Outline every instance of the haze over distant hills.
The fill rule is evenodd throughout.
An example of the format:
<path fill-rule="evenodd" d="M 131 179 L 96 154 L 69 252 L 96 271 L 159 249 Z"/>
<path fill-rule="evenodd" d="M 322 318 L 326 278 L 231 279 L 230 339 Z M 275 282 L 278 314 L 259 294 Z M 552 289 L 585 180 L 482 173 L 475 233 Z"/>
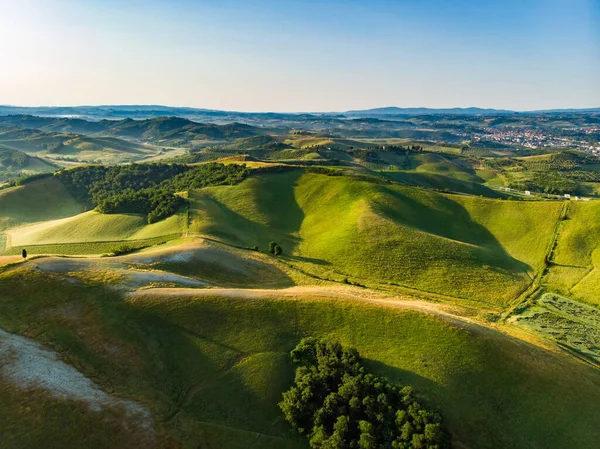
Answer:
<path fill-rule="evenodd" d="M 304 114 L 317 115 L 341 115 L 351 117 L 373 117 L 403 115 L 433 115 L 440 114 L 463 115 L 497 115 L 543 113 L 578 112 L 599 112 L 600 108 L 572 109 L 559 109 L 532 111 L 517 111 L 501 109 L 471 107 L 463 108 L 437 108 L 415 107 L 404 108 L 396 107 L 387 107 L 339 112 L 298 112 L 294 113 L 268 112 L 245 112 L 186 107 L 174 107 L 158 105 L 110 105 L 88 106 L 43 106 L 35 107 L 4 105 L 0 105 L 0 115 L 24 114 L 42 116 L 80 117 L 90 119 L 148 118 L 166 116 L 174 116 L 191 118 L 210 117 L 217 119 L 224 118 L 247 117 L 280 118 L 288 116 L 296 116 Z"/>

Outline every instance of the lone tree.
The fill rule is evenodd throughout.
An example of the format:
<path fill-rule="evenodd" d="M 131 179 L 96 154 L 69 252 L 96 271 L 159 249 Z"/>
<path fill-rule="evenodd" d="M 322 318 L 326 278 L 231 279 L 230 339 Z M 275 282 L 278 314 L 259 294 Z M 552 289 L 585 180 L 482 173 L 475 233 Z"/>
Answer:
<path fill-rule="evenodd" d="M 22 256 L 25 260 L 27 257 L 27 253 L 26 249 L 23 249 L 22 252 Z"/>
<path fill-rule="evenodd" d="M 279 245 L 275 242 L 271 241 L 269 244 L 269 253 L 274 254 L 275 254 L 275 247 Z"/>
<path fill-rule="evenodd" d="M 282 249 L 279 245 L 275 245 L 273 253 L 276 256 L 278 256 L 282 254 Z"/>

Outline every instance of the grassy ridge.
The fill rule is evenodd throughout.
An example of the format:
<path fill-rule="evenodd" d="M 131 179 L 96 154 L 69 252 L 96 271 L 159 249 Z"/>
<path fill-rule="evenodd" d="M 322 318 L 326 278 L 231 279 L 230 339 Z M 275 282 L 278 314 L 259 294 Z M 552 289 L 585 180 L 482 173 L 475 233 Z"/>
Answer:
<path fill-rule="evenodd" d="M 159 435 L 166 431 L 184 443 L 185 448 L 209 447 L 242 448 L 257 440 L 252 447 L 283 448 L 306 447 L 288 430 L 276 405 L 293 378 L 293 367 L 286 355 L 304 335 L 332 336 L 359 349 L 371 369 L 398 382 L 412 384 L 430 405 L 441 410 L 457 443 L 471 448 L 538 448 L 593 447 L 600 436 L 595 413 L 600 396 L 600 373 L 564 357 L 503 337 L 461 329 L 420 313 L 321 298 L 285 299 L 239 299 L 216 297 L 139 296 L 124 298 L 95 284 L 69 284 L 40 273 L 13 270 L 0 276 L 0 326 L 12 332 L 24 333 L 58 350 L 67 360 L 109 391 L 145 403 L 158 417 Z M 15 444 L 29 442 L 40 447 L 48 439 L 57 447 L 71 447 L 82 441 L 99 441 L 95 447 L 130 447 L 117 430 L 110 444 L 97 436 L 106 429 L 92 426 L 87 412 L 69 415 L 77 432 L 69 432 L 47 420 L 50 408 L 32 407 L 32 419 L 23 421 L 18 429 L 0 433 L 0 439 L 12 438 Z M 20 410 L 4 402 L 0 403 L 0 422 L 11 422 Z M 43 435 L 21 431 L 34 422 L 45 422 Z M 39 403 L 50 405 L 56 403 L 36 394 Z M 77 404 L 61 403 L 60 407 L 73 407 Z"/>
<path fill-rule="evenodd" d="M 237 186 L 203 189 L 192 194 L 192 230 L 244 246 L 256 245 L 264 249 L 269 241 L 276 241 L 300 263 L 312 263 L 312 268 L 324 273 L 331 270 L 368 281 L 397 283 L 425 290 L 482 301 L 501 306 L 527 286 L 533 273 L 543 264 L 545 253 L 562 204 L 549 202 L 526 203 L 447 195 L 397 186 L 365 182 L 349 177 L 331 177 L 298 172 L 255 176 Z"/>

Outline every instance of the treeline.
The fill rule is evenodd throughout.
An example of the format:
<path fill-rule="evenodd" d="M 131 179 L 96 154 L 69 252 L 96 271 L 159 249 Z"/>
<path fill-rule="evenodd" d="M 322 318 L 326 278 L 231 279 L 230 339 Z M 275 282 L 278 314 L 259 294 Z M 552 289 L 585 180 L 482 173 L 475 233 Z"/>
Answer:
<path fill-rule="evenodd" d="M 101 166 L 89 166 L 60 171 L 55 174 L 75 198 L 90 208 L 95 208 L 102 213 L 135 213 L 148 215 L 148 223 L 157 222 L 173 214 L 186 202 L 177 192 L 214 185 L 237 184 L 250 173 L 245 165 L 211 163 L 192 167 L 181 164 L 135 164 L 109 167 Z"/>
<path fill-rule="evenodd" d="M 578 182 L 566 176 L 564 172 L 537 172 L 529 179 L 511 181 L 508 183 L 508 187 L 519 190 L 526 190 L 551 194 L 556 194 L 561 195 L 567 193 L 572 194 L 577 193 L 581 193 L 581 187 Z"/>
<path fill-rule="evenodd" d="M 301 341 L 291 354 L 293 362 L 298 366 L 294 385 L 283 396 L 283 400 L 279 405 L 287 420 L 299 433 L 308 436 L 310 448 L 319 449 L 331 448 L 366 449 L 388 448 L 399 449 L 440 449 L 449 447 L 449 438 L 439 415 L 424 408 L 413 395 L 411 388 L 392 384 L 386 379 L 366 372 L 357 350 L 344 348 L 337 342 L 309 338 Z"/>

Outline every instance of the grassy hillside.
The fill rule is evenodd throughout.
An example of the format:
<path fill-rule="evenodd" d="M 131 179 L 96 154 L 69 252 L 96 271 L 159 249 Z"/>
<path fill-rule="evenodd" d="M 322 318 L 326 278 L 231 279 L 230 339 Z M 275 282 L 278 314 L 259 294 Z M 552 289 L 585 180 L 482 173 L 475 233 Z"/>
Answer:
<path fill-rule="evenodd" d="M 325 137 L 305 136 L 299 137 L 293 136 L 295 137 L 285 140 L 285 143 L 294 147 L 302 149 L 316 147 L 325 147 L 322 149 L 337 150 L 346 150 L 354 148 L 361 148 L 369 146 L 369 145 L 358 140 Z"/>
<path fill-rule="evenodd" d="M 118 121 L 108 122 L 106 127 L 98 134 L 151 142 L 168 145 L 185 145 L 204 140 L 225 140 L 249 137 L 260 133 L 257 128 L 239 123 L 232 123 L 225 125 L 206 124 L 193 122 L 189 120 L 177 117 L 159 117 L 154 119 L 140 120 L 127 119 Z"/>
<path fill-rule="evenodd" d="M 573 297 L 595 304 L 600 304 L 600 203 L 593 201 L 588 202 L 570 202 L 566 218 L 561 224 L 549 271 L 544 280 L 546 286 Z"/>
<path fill-rule="evenodd" d="M 82 212 L 83 208 L 68 192 L 61 182 L 53 177 L 32 181 L 24 185 L 0 191 L 0 231 L 19 225 L 56 219 L 71 216 Z"/>
<path fill-rule="evenodd" d="M 158 142 L 167 142 L 185 144 L 198 140 L 217 140 L 249 137 L 260 133 L 257 128 L 239 123 L 232 123 L 221 125 L 198 123 L 179 117 L 159 117 L 142 120 L 134 120 L 130 118 L 115 120 L 85 121 L 81 119 L 38 117 L 22 115 L 0 117 L 0 125 L 13 134 L 4 136 L 0 130 L 0 139 L 17 138 L 15 139 L 58 136 L 73 133 L 103 137 L 109 136 L 127 139 Z"/>
<path fill-rule="evenodd" d="M 483 180 L 478 177 L 470 162 L 465 159 L 459 158 L 452 158 L 444 155 L 433 153 L 424 153 L 410 154 L 408 163 L 409 168 L 418 172 L 437 174 L 452 177 L 463 181 L 480 182 Z"/>
<path fill-rule="evenodd" d="M 74 400 L 66 401 L 51 397 L 43 389 L 25 392 L 3 380 L 0 405 L 1 447 L 68 447 L 132 448 L 132 438 L 146 447 L 175 447 L 175 439 L 185 448 L 301 448 L 307 445 L 290 431 L 276 405 L 292 381 L 294 369 L 286 354 L 306 335 L 331 336 L 358 349 L 372 371 L 386 375 L 394 381 L 413 385 L 429 406 L 441 410 L 458 447 L 537 449 L 541 448 L 594 447 L 600 435 L 597 423 L 597 404 L 600 399 L 600 372 L 560 355 L 476 327 L 466 329 L 417 312 L 363 303 L 314 297 L 291 298 L 229 297 L 141 293 L 126 298 L 91 281 L 71 283 L 27 269 L 0 274 L 0 327 L 42 342 L 104 389 L 117 396 L 141 403 L 155 416 L 152 433 L 107 410 L 93 412 Z M 26 397 L 27 408 L 18 407 Z"/>
<path fill-rule="evenodd" d="M 270 241 L 279 243 L 292 264 L 321 277 L 330 277 L 339 281 L 347 277 L 361 284 L 381 283 L 397 285 L 486 303 L 495 308 L 501 308 L 529 285 L 532 277 L 543 264 L 562 205 L 558 202 L 529 202 L 494 200 L 469 196 L 445 195 L 426 190 L 364 181 L 354 177 L 310 174 L 299 170 L 287 173 L 254 175 L 237 186 L 205 188 L 191 192 L 191 232 L 208 235 L 242 247 L 257 246 L 265 252 Z M 92 212 L 76 215 L 81 210 L 56 179 L 50 178 L 4 192 L 0 198 L 0 204 L 7 207 L 3 228 L 9 236 L 8 244 L 16 248 L 39 245 L 106 242 L 128 240 L 144 240 L 187 232 L 186 216 L 180 214 L 148 226 L 143 216 L 132 214 L 103 214 Z M 22 190 L 35 196 L 36 200 L 51 199 L 41 208 L 32 204 L 32 217 L 27 217 L 27 206 L 20 203 Z M 8 230 L 16 225 L 43 222 Z"/>
<path fill-rule="evenodd" d="M 473 195 L 479 195 L 491 198 L 501 198 L 502 194 L 488 187 L 477 182 L 460 180 L 453 177 L 434 173 L 426 173 L 411 171 L 386 171 L 382 172 L 384 176 L 407 185 L 417 186 L 429 189 L 465 193 Z"/>
<path fill-rule="evenodd" d="M 561 206 L 558 202 L 518 202 L 440 194 L 423 190 L 360 181 L 351 177 L 331 177 L 298 172 L 255 176 L 237 186 L 210 188 L 192 193 L 192 231 L 208 234 L 235 244 L 265 248 L 270 240 L 278 242 L 293 261 L 315 271 L 349 276 L 367 282 L 388 282 L 414 287 L 418 289 L 483 301 L 500 306 L 526 288 L 534 272 L 542 265 Z"/>
<path fill-rule="evenodd" d="M 37 157 L 30 156 L 21 151 L 16 150 L 0 144 L 0 183 L 6 180 L 12 179 L 20 176 L 54 171 L 57 167 Z"/>
<path fill-rule="evenodd" d="M 146 217 L 142 215 L 130 214 L 104 214 L 94 211 L 90 211 L 75 216 L 17 228 L 8 232 L 12 246 L 25 246 L 32 245 L 87 242 L 99 242 L 146 239 L 183 232 L 185 219 L 185 214 L 178 214 L 156 223 L 148 225 Z"/>

